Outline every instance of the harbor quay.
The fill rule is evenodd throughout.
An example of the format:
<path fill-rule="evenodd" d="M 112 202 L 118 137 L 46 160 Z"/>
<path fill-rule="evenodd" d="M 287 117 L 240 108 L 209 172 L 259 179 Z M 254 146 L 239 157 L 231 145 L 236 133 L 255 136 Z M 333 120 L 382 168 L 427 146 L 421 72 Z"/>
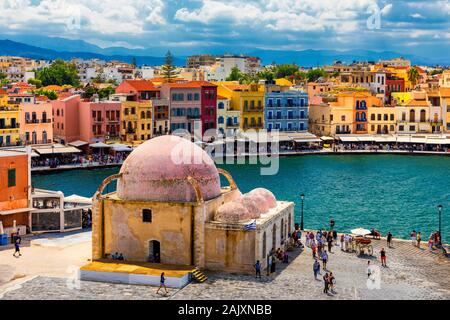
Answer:
<path fill-rule="evenodd" d="M 79 281 L 76 277 L 77 268 L 88 262 L 91 244 L 90 232 L 82 232 L 55 238 L 33 239 L 22 249 L 23 257 L 17 258 L 12 256 L 13 248 L 0 251 L 0 300 L 50 299 L 75 300 L 81 299 L 90 300 L 118 299 L 123 300 L 160 300 L 171 299 L 204 300 L 235 300 L 243 299 L 266 300 L 367 300 L 450 299 L 449 260 L 438 250 L 429 251 L 424 243 L 420 248 L 413 246 L 410 241 L 394 239 L 391 248 L 387 248 L 386 239 L 372 240 L 374 251 L 373 256 L 359 256 L 352 252 L 342 252 L 340 246 L 333 246 L 327 266 L 327 271 L 322 270 L 318 280 L 314 279 L 312 254 L 310 247 L 292 249 L 289 253 L 288 263 L 277 263 L 275 272 L 269 275 L 263 272 L 260 280 L 252 274 L 241 274 L 226 272 L 211 271 L 205 272 L 209 279 L 202 283 L 192 282 L 183 288 L 169 288 L 168 295 L 156 294 L 157 287 L 84 281 Z M 368 287 L 367 264 L 369 260 L 373 266 L 380 268 L 380 279 L 379 288 Z M 328 271 L 332 271 L 336 279 L 334 293 L 323 294 L 323 281 L 321 277 Z M 381 267 L 379 252 L 384 247 L 387 251 L 387 268 Z M 305 243 L 305 232 L 301 241 Z"/>

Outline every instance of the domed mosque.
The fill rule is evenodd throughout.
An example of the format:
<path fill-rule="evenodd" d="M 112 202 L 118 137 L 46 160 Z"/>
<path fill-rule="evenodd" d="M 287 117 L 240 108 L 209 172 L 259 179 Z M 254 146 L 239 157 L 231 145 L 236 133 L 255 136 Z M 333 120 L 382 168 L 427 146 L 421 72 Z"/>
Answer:
<path fill-rule="evenodd" d="M 246 194 L 240 192 L 230 174 L 222 169 L 218 169 L 208 154 L 200 147 L 186 139 L 171 135 L 165 135 L 148 140 L 135 149 L 124 162 L 119 173 L 105 179 L 98 189 L 94 197 L 93 212 L 93 261 L 105 261 L 117 252 L 121 253 L 126 261 L 145 262 L 155 262 L 165 265 L 191 266 L 201 269 L 248 273 L 253 272 L 253 264 L 259 259 L 265 269 L 267 255 L 271 249 L 281 247 L 294 227 L 292 202 L 277 201 L 270 190 L 258 188 Z M 103 194 L 104 188 L 117 179 L 117 192 Z M 228 182 L 228 186 L 221 187 L 221 174 Z"/>

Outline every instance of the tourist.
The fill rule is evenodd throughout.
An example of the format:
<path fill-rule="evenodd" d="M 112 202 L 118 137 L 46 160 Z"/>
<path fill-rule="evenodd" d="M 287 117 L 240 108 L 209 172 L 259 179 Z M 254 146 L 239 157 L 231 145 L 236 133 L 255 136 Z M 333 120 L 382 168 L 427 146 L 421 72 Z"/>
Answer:
<path fill-rule="evenodd" d="M 326 270 L 327 267 L 328 255 L 326 250 L 324 250 L 322 254 L 323 269 Z"/>
<path fill-rule="evenodd" d="M 338 236 L 337 234 L 337 231 L 335 230 L 333 230 L 333 239 L 336 243 L 337 241 L 336 242 Z"/>
<path fill-rule="evenodd" d="M 158 294 L 160 289 L 163 288 L 165 289 L 165 293 L 168 294 L 168 291 L 165 284 L 165 279 L 164 272 L 162 272 L 160 278 L 160 285 L 156 293 L 157 294 Z"/>
<path fill-rule="evenodd" d="M 369 259 L 367 262 L 367 273 L 369 279 L 371 275 L 371 268 L 370 264 L 371 262 Z"/>
<path fill-rule="evenodd" d="M 276 259 L 272 259 L 271 272 L 271 273 L 275 273 L 276 269 Z"/>
<path fill-rule="evenodd" d="M 20 241 L 18 238 L 15 242 L 15 251 L 13 255 L 15 257 L 16 257 L 16 253 L 18 253 L 20 257 L 21 255 L 22 257 L 20 250 Z"/>
<path fill-rule="evenodd" d="M 349 248 L 349 244 L 350 238 L 348 234 L 345 234 L 344 239 L 345 250 L 343 250 L 347 252 Z"/>
<path fill-rule="evenodd" d="M 381 258 L 381 260 L 382 266 L 387 267 L 386 260 L 386 252 L 384 248 L 382 248 L 380 252 Z"/>
<path fill-rule="evenodd" d="M 255 278 L 259 278 L 257 277 L 261 278 L 261 265 L 259 260 L 257 260 L 255 265 L 254 266 L 256 274 L 255 273 Z"/>
<path fill-rule="evenodd" d="M 312 254 L 313 258 L 316 258 L 316 254 L 317 248 L 316 244 L 313 242 L 311 245 Z"/>
<path fill-rule="evenodd" d="M 313 232 L 310 232 L 309 234 L 309 238 L 310 242 L 309 240 L 309 245 L 311 245 L 311 242 L 314 241 L 314 236 Z"/>
<path fill-rule="evenodd" d="M 332 293 L 334 293 L 334 290 L 335 278 L 332 272 L 331 271 L 328 278 L 329 284 L 329 288 Z"/>
<path fill-rule="evenodd" d="M 428 247 L 430 252 L 433 251 L 433 238 L 434 237 L 430 236 L 428 242 Z"/>
<path fill-rule="evenodd" d="M 315 279 L 317 280 L 317 275 L 320 274 L 320 264 L 318 260 L 316 259 L 314 259 L 313 270 Z"/>
<path fill-rule="evenodd" d="M 20 228 L 18 228 L 17 231 L 16 236 L 16 240 L 18 240 L 20 245 L 21 243 Z"/>
<path fill-rule="evenodd" d="M 392 237 L 392 233 L 389 231 L 387 234 L 387 245 L 389 249 L 391 246 Z"/>
<path fill-rule="evenodd" d="M 283 259 L 283 263 L 288 263 L 289 257 L 288 253 L 286 252 L 288 251 L 284 251 Z"/>
<path fill-rule="evenodd" d="M 344 234 L 342 234 L 340 238 L 340 241 L 341 251 L 344 251 Z"/>
<path fill-rule="evenodd" d="M 124 259 L 123 255 L 121 254 L 123 253 L 120 253 L 117 259 L 121 261 L 125 260 Z"/>
<path fill-rule="evenodd" d="M 416 237 L 417 247 L 420 248 L 421 237 L 421 233 L 419 232 L 418 232 Z"/>
<path fill-rule="evenodd" d="M 416 232 L 417 231 L 413 230 L 410 235 L 410 238 L 413 246 L 417 245 L 416 244 Z"/>
<path fill-rule="evenodd" d="M 332 251 L 331 250 L 332 248 L 333 238 L 331 234 L 332 233 L 328 233 L 327 240 L 328 246 L 328 250 L 331 254 Z"/>
<path fill-rule="evenodd" d="M 324 285 L 324 290 L 323 292 L 327 294 L 328 294 L 329 288 L 329 277 L 328 273 L 325 273 L 324 277 L 323 275 Z"/>

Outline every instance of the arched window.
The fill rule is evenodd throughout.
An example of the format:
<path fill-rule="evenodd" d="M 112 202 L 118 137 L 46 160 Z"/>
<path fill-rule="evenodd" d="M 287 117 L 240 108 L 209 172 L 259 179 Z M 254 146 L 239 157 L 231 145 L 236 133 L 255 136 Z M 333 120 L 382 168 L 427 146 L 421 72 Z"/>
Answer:
<path fill-rule="evenodd" d="M 426 122 L 426 111 L 422 109 L 420 112 L 420 122 Z"/>
<path fill-rule="evenodd" d="M 141 119 L 145 119 L 145 113 L 143 110 L 141 113 Z"/>
<path fill-rule="evenodd" d="M 360 106 L 360 108 L 365 110 L 366 108 L 366 101 L 361 101 Z"/>
<path fill-rule="evenodd" d="M 367 113 L 363 112 L 361 114 L 361 121 L 366 121 L 367 119 L 366 118 L 366 114 Z"/>
<path fill-rule="evenodd" d="M 411 122 L 415 122 L 415 110 L 413 109 L 411 110 L 410 111 L 410 117 L 409 121 Z"/>
<path fill-rule="evenodd" d="M 224 109 L 224 103 L 223 102 L 219 102 L 218 105 L 218 109 Z"/>
<path fill-rule="evenodd" d="M 219 124 L 223 124 L 224 122 L 224 117 L 223 116 L 219 116 L 218 118 L 218 122 Z"/>
<path fill-rule="evenodd" d="M 358 99 L 356 102 L 356 109 L 359 109 L 360 107 L 360 102 Z"/>
<path fill-rule="evenodd" d="M 43 143 L 47 143 L 47 132 L 44 130 L 43 129 L 42 136 Z"/>
<path fill-rule="evenodd" d="M 151 117 L 151 111 L 148 110 L 146 113 L 146 116 L 149 120 Z"/>

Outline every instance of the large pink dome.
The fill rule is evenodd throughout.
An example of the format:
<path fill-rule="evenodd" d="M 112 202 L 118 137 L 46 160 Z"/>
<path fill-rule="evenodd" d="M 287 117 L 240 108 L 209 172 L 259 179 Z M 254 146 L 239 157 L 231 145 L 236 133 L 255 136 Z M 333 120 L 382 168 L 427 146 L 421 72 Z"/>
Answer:
<path fill-rule="evenodd" d="M 122 177 L 118 180 L 117 193 L 119 198 L 128 200 L 147 201 L 182 202 L 196 201 L 196 196 L 194 188 L 188 180 L 189 175 L 197 181 L 205 201 L 219 196 L 221 192 L 219 174 L 213 160 L 209 156 L 202 148 L 187 140 L 177 136 L 167 135 L 151 139 L 142 144 L 131 153 L 124 162 L 121 168 Z"/>

